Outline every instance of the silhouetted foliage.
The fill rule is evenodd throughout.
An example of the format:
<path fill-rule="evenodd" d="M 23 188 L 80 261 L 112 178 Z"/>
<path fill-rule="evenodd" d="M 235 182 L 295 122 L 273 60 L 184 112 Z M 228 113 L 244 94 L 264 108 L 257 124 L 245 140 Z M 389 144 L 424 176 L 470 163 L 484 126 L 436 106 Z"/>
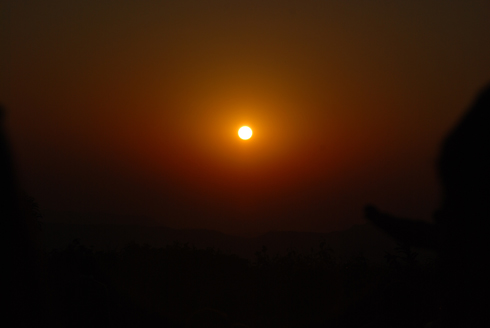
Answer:
<path fill-rule="evenodd" d="M 488 236 L 490 229 L 490 85 L 479 96 L 471 108 L 444 141 L 438 163 L 438 171 L 442 185 L 443 201 L 440 208 L 434 215 L 434 224 L 402 219 L 379 211 L 373 206 L 367 206 L 365 212 L 367 218 L 403 244 L 435 249 L 439 255 L 438 280 L 441 285 L 440 290 L 444 299 L 443 313 L 437 323 L 443 327 L 486 327 L 490 325 L 486 306 L 480 301 L 487 297 L 488 287 L 489 266 L 482 260 L 488 256 L 489 246 Z M 407 266 L 415 265 L 415 255 L 401 248 Z M 392 265 L 397 265 L 399 257 L 388 254 L 388 259 Z"/>
<path fill-rule="evenodd" d="M 4 121 L 5 113 L 2 106 L 0 106 L 0 218 L 3 225 L 4 237 L 2 247 L 4 251 L 4 261 L 6 284 L 5 299 L 7 304 L 5 320 L 12 327 L 20 327 L 43 323 L 46 315 L 46 295 L 42 289 L 43 276 L 39 240 L 39 211 L 33 199 L 22 193 L 18 188 L 13 156 L 7 136 L 4 130 Z"/>
<path fill-rule="evenodd" d="M 376 324 L 386 321 L 400 302 L 397 290 L 414 289 L 412 301 L 405 301 L 402 306 L 407 311 L 418 311 L 411 316 L 420 323 L 427 319 L 427 312 L 436 313 L 438 305 L 433 288 L 426 288 L 431 282 L 433 271 L 419 263 L 408 260 L 414 255 L 405 249 L 389 250 L 396 252 L 400 266 L 413 267 L 402 274 L 388 263 L 384 265 L 370 263 L 361 253 L 344 263 L 336 259 L 333 252 L 323 243 L 313 247 L 309 254 L 300 254 L 290 250 L 285 256 L 269 255 L 266 247 L 257 252 L 256 260 L 250 261 L 212 249 L 198 249 L 187 244 L 173 244 L 160 249 L 146 245 L 130 244 L 118 251 L 94 251 L 75 241 L 64 249 L 50 252 L 48 256 L 53 288 L 61 292 L 64 313 L 71 313 L 70 319 L 82 308 L 115 325 L 122 326 L 132 323 L 158 319 L 161 324 L 173 327 L 199 327 L 224 325 L 230 328 L 232 323 L 243 323 L 250 327 L 306 327 L 311 324 L 326 325 L 333 327 L 351 326 L 355 327 L 368 322 Z M 100 311 L 87 310 L 96 305 Z M 87 301 L 97 296 L 97 303 Z M 89 289 L 82 292 L 76 292 L 77 288 Z M 363 318 L 361 323 L 353 318 Z M 73 299 L 73 294 L 80 295 Z"/>

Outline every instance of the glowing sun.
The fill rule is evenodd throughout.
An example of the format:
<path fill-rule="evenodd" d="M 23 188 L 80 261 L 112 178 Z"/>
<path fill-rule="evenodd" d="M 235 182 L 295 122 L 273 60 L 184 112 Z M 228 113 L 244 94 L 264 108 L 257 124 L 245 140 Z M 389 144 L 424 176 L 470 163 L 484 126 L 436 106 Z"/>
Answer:
<path fill-rule="evenodd" d="M 244 140 L 248 140 L 252 135 L 252 129 L 250 127 L 246 126 L 242 126 L 238 131 L 238 134 L 240 138 Z"/>

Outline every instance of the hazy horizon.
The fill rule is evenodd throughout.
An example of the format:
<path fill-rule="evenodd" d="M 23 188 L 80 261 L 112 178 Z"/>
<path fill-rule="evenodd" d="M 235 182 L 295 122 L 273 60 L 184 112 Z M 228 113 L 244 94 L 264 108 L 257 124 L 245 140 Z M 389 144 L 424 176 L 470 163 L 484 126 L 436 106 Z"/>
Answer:
<path fill-rule="evenodd" d="M 255 234 L 271 230 L 314 231 L 322 232 L 341 229 L 364 222 L 363 207 L 369 202 L 388 212 L 415 219 L 430 220 L 441 199 L 435 164 L 441 142 L 490 79 L 490 3 L 486 1 L 301 1 L 117 1 L 5 1 L 1 3 L 0 62 L 0 101 L 7 109 L 6 129 L 12 143 L 21 187 L 46 210 L 147 216 L 171 228 L 202 228 L 234 234 Z M 248 124 L 255 133 L 248 142 L 238 139 L 237 129 Z"/>

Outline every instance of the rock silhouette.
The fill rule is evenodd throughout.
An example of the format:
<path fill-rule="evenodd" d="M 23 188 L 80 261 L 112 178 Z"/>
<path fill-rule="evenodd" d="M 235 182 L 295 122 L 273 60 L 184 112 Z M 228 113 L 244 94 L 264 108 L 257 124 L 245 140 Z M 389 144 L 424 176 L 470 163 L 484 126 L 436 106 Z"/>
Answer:
<path fill-rule="evenodd" d="M 466 114 L 444 140 L 437 166 L 443 193 L 441 207 L 434 213 L 434 224 L 401 218 L 381 212 L 372 205 L 365 206 L 365 217 L 400 242 L 414 246 L 436 250 L 439 258 L 438 275 L 441 285 L 442 298 L 445 302 L 441 317 L 435 324 L 444 327 L 488 327 L 489 317 L 484 300 L 488 295 L 488 280 L 490 269 L 486 262 L 489 250 L 490 216 L 490 84 L 479 96 Z"/>

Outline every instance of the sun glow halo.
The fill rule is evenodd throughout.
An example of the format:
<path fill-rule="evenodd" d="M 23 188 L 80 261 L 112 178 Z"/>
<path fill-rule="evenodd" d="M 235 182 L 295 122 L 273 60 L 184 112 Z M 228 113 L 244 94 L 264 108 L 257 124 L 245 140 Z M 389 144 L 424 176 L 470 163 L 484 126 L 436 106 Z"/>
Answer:
<path fill-rule="evenodd" d="M 242 126 L 238 131 L 238 134 L 241 139 L 246 140 L 250 139 L 252 135 L 252 130 L 250 127 L 246 126 Z"/>

